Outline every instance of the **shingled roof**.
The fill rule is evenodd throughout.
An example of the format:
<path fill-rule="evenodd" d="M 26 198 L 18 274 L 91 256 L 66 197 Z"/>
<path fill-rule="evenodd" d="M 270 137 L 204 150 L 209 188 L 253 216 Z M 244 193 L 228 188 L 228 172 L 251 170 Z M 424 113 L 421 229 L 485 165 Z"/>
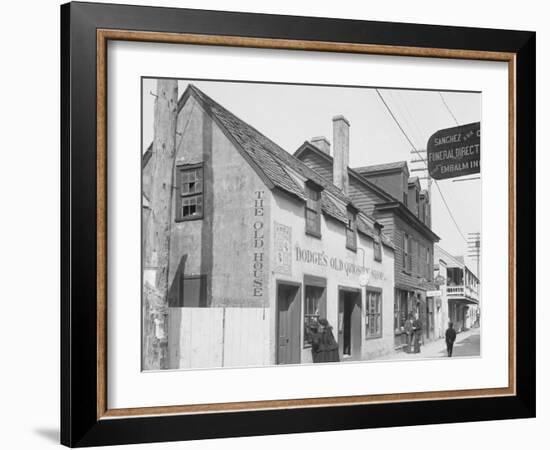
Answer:
<path fill-rule="evenodd" d="M 354 168 L 355 171 L 361 174 L 367 174 L 376 172 L 394 170 L 403 169 L 407 165 L 407 161 L 397 161 L 395 162 L 385 163 Z"/>
<path fill-rule="evenodd" d="M 293 179 L 284 168 L 286 166 L 294 170 L 306 178 L 317 184 L 345 203 L 351 203 L 351 199 L 335 186 L 299 160 L 247 123 L 239 118 L 208 96 L 194 85 L 189 84 L 188 89 L 213 116 L 232 138 L 260 168 L 274 185 L 305 200 L 305 194 L 303 190 Z"/>
<path fill-rule="evenodd" d="M 194 85 L 189 84 L 177 107 L 181 108 L 187 97 L 187 92 L 195 97 L 199 102 L 229 136 L 232 141 L 245 152 L 245 157 L 255 164 L 273 185 L 304 200 L 306 199 L 305 193 L 288 172 L 286 168 L 293 170 L 323 188 L 321 195 L 321 206 L 324 213 L 342 222 L 347 223 L 347 215 L 346 210 L 332 200 L 329 193 L 347 205 L 351 205 L 359 210 L 343 192 L 297 158 L 286 151 L 246 122 L 242 120 L 208 96 Z M 358 230 L 364 234 L 373 237 L 375 233 L 372 226 L 359 217 L 358 224 Z M 360 211 L 374 222 L 364 211 Z M 383 241 L 389 246 L 389 242 Z"/>

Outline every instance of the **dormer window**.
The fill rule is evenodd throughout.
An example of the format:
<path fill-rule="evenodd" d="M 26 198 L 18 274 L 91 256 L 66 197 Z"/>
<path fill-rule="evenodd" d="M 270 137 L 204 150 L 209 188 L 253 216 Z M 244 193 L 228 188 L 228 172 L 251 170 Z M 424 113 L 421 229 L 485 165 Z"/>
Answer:
<path fill-rule="evenodd" d="M 321 190 L 315 186 L 306 183 L 305 188 L 307 200 L 306 201 L 305 215 L 306 223 L 306 234 L 321 238 Z"/>
<path fill-rule="evenodd" d="M 354 210 L 348 209 L 347 212 L 346 237 L 346 248 L 353 251 L 357 251 L 357 215 Z"/>

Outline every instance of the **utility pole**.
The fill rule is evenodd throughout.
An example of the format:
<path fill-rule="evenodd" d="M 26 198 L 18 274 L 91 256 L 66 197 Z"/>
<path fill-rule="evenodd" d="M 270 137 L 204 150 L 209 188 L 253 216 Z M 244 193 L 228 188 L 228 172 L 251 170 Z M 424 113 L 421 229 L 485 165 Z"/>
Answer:
<path fill-rule="evenodd" d="M 480 275 L 480 270 L 479 266 L 480 260 L 480 232 L 473 232 L 468 234 L 468 256 L 476 260 L 477 266 L 477 271 L 476 275 L 479 279 Z"/>
<path fill-rule="evenodd" d="M 151 160 L 151 189 L 149 195 L 150 213 L 144 225 L 145 241 L 143 253 L 143 291 L 142 295 L 143 323 L 142 370 L 156 370 L 168 368 L 168 281 L 172 199 L 176 141 L 178 89 L 177 80 L 159 79 L 157 83 L 157 91 L 154 110 L 154 135 Z"/>
<path fill-rule="evenodd" d="M 410 160 L 411 166 L 410 172 L 423 172 L 419 177 L 420 180 L 426 180 L 428 196 L 430 204 L 431 206 L 432 198 L 432 184 L 433 180 L 429 173 L 427 165 L 427 160 L 425 154 L 428 152 L 424 149 L 419 149 L 409 152 L 417 158 L 415 158 Z M 420 163 L 420 167 L 413 167 L 412 164 L 415 163 Z M 430 228 L 431 226 L 431 210 L 430 212 Z"/>

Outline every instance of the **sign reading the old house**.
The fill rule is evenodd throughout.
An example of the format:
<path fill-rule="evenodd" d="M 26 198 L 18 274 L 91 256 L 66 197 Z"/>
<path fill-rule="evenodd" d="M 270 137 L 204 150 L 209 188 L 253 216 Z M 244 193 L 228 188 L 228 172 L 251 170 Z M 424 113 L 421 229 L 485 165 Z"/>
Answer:
<path fill-rule="evenodd" d="M 252 234 L 253 232 L 253 248 L 254 248 L 252 265 L 253 277 L 253 282 L 252 289 L 254 297 L 261 297 L 264 292 L 264 253 L 265 249 L 264 222 L 264 191 L 256 191 L 254 197 L 254 218 Z"/>
<path fill-rule="evenodd" d="M 429 138 L 427 146 L 428 170 L 431 177 L 438 180 L 458 177 L 473 174 L 480 173 L 480 122 L 476 122 L 465 125 L 440 130 L 435 133 Z"/>
<path fill-rule="evenodd" d="M 274 272 L 289 275 L 291 275 L 291 264 L 292 260 L 291 241 L 291 227 L 275 222 L 274 223 L 274 239 L 275 253 Z"/>

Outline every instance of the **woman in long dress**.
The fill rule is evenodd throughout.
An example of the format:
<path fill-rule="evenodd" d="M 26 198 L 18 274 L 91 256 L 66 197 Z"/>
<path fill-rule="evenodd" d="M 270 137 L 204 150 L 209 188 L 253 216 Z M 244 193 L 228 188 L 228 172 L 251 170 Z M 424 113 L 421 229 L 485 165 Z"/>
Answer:
<path fill-rule="evenodd" d="M 340 362 L 338 344 L 335 339 L 332 331 L 332 327 L 329 323 L 327 319 L 321 318 L 318 322 L 320 326 L 320 347 L 321 351 L 320 362 Z"/>

